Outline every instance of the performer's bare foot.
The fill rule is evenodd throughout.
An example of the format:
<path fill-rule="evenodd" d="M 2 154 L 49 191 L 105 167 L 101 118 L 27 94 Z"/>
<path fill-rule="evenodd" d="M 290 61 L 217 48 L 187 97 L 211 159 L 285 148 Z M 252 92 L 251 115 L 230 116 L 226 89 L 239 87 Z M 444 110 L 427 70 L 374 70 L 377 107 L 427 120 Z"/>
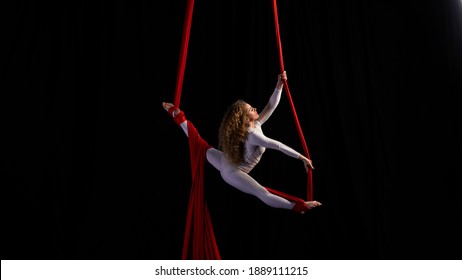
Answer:
<path fill-rule="evenodd" d="M 305 212 L 314 208 L 322 205 L 320 202 L 316 201 L 312 200 L 314 201 L 297 201 L 293 207 L 292 210 L 301 214 L 304 214 Z"/>
<path fill-rule="evenodd" d="M 309 210 L 322 205 L 320 202 L 316 201 L 306 201 L 307 209 Z"/>
<path fill-rule="evenodd" d="M 174 106 L 174 104 L 165 102 L 162 102 L 162 105 L 164 109 L 168 112 L 170 108 Z M 172 116 L 175 117 L 180 111 L 180 109 L 177 109 L 173 111 Z"/>

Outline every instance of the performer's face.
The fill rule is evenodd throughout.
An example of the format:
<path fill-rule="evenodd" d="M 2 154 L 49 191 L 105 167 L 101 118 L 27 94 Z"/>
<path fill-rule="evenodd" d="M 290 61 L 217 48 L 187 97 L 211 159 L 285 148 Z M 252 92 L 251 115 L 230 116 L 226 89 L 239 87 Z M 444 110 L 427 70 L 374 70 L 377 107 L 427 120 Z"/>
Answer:
<path fill-rule="evenodd" d="M 257 120 L 259 116 L 259 115 L 256 108 L 253 107 L 249 104 L 244 105 L 246 106 L 248 116 L 251 122 L 252 121 Z"/>

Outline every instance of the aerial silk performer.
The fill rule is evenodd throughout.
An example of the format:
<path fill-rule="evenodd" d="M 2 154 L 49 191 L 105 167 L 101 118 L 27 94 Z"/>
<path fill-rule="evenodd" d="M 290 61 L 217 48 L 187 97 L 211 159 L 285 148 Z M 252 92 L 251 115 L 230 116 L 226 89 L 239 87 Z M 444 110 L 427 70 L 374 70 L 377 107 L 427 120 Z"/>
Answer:
<path fill-rule="evenodd" d="M 286 209 L 302 214 L 311 209 L 321 205 L 319 201 L 308 199 L 307 201 L 283 192 L 261 185 L 249 173 L 259 162 L 266 149 L 276 150 L 290 157 L 300 160 L 309 175 L 314 168 L 312 161 L 307 157 L 279 141 L 265 136 L 262 127 L 268 120 L 278 105 L 281 98 L 283 87 L 288 88 L 286 70 L 279 74 L 275 88 L 263 110 L 259 113 L 256 109 L 240 98 L 229 106 L 224 115 L 219 128 L 219 145 L 218 149 L 208 144 L 200 135 L 192 122 L 186 118 L 185 114 L 179 107 L 191 24 L 193 5 L 193 0 L 189 0 L 188 3 L 181 50 L 174 103 L 163 102 L 162 105 L 178 126 L 183 130 L 189 141 L 192 183 L 188 207 L 182 255 L 182 259 L 221 259 L 214 234 L 209 212 L 204 194 L 204 165 L 206 161 L 219 171 L 221 176 L 226 183 L 245 193 L 253 195 L 270 207 Z M 292 103 L 293 113 L 295 111 Z"/>

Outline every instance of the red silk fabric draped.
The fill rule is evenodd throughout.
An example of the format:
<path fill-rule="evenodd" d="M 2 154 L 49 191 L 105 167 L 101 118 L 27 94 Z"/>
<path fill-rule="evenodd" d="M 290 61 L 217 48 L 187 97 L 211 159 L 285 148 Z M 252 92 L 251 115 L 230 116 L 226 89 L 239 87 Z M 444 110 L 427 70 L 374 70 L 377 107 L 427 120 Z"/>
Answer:
<path fill-rule="evenodd" d="M 295 108 L 290 92 L 287 80 L 285 80 L 284 83 L 285 91 L 290 104 L 292 113 L 296 124 L 297 129 L 303 148 L 306 158 L 310 159 L 308 148 L 301 128 Z M 276 0 L 272 0 L 273 4 L 272 6 L 273 8 L 274 19 L 277 43 L 279 54 L 280 70 L 282 74 L 285 71 L 284 66 L 282 47 L 279 28 L 278 16 L 277 5 Z M 307 196 L 308 200 L 313 200 L 313 190 L 312 175 L 312 171 L 310 168 L 308 172 L 307 187 Z"/>
<path fill-rule="evenodd" d="M 216 260 L 221 259 L 215 238 L 209 212 L 204 194 L 204 171 L 206 150 L 210 147 L 199 135 L 192 122 L 188 121 L 188 138 L 190 149 L 190 157 L 192 181 L 187 215 L 182 254 L 182 259 L 211 260 Z M 194 4 L 194 0 L 188 0 L 183 31 L 182 41 L 174 100 L 174 105 L 179 107 L 181 96 L 190 34 Z"/>
<path fill-rule="evenodd" d="M 190 159 L 192 180 L 186 222 L 182 255 L 182 259 L 211 260 L 217 260 L 222 259 L 220 255 L 214 234 L 210 215 L 204 193 L 204 170 L 206 159 L 206 152 L 211 146 L 204 140 L 200 136 L 192 122 L 188 120 L 188 138 L 190 150 Z M 185 70 L 194 3 L 194 0 L 188 0 L 187 4 L 179 63 L 176 87 L 173 104 L 178 108 L 180 103 Z M 280 55 L 281 73 L 284 71 L 282 52 L 277 19 L 276 1 L 274 0 L 273 4 L 276 27 L 276 31 Z M 292 109 L 297 125 L 298 130 L 304 144 L 304 139 L 290 94 L 287 82 L 286 80 L 284 84 Z M 297 202 L 303 202 L 303 199 L 272 189 L 265 187 L 270 192 L 285 198 L 290 201 Z M 309 190 L 311 190 L 311 171 L 309 171 Z M 306 143 L 303 150 L 308 154 Z M 312 197 L 310 191 L 308 197 Z"/>
<path fill-rule="evenodd" d="M 206 161 L 206 152 L 211 146 L 201 138 L 192 122 L 188 120 L 188 135 L 190 150 L 190 154 L 192 182 L 188 207 L 182 255 L 182 259 L 209 260 L 221 259 L 217 244 L 215 238 L 208 208 L 204 193 L 204 168 Z M 192 244 L 189 243 L 192 239 Z"/>

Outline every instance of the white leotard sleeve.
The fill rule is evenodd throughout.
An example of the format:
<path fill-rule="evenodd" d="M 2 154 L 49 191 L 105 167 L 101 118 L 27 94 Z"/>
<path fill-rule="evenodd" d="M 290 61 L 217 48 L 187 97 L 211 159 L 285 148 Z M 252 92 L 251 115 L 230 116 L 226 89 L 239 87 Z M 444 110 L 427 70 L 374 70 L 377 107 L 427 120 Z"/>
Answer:
<path fill-rule="evenodd" d="M 300 155 L 300 153 L 296 151 L 292 148 L 278 141 L 265 136 L 261 133 L 255 132 L 254 133 L 250 133 L 248 137 L 248 142 L 252 145 L 258 146 L 262 147 L 279 151 L 289 156 L 294 158 L 298 158 Z"/>
<path fill-rule="evenodd" d="M 245 143 L 245 159 L 244 163 L 240 165 L 241 170 L 247 173 L 249 172 L 257 165 L 266 149 L 267 148 L 279 151 L 285 154 L 294 158 L 298 158 L 300 155 L 300 153 L 291 148 L 284 144 L 278 141 L 265 136 L 261 128 L 261 123 L 256 120 L 254 128 L 249 128 L 249 134 L 247 139 Z"/>
<path fill-rule="evenodd" d="M 280 101 L 281 97 L 282 89 L 279 89 L 276 87 L 273 92 L 267 104 L 264 109 L 263 109 L 259 115 L 258 122 L 259 120 L 261 124 L 264 124 L 272 114 L 278 105 Z"/>

